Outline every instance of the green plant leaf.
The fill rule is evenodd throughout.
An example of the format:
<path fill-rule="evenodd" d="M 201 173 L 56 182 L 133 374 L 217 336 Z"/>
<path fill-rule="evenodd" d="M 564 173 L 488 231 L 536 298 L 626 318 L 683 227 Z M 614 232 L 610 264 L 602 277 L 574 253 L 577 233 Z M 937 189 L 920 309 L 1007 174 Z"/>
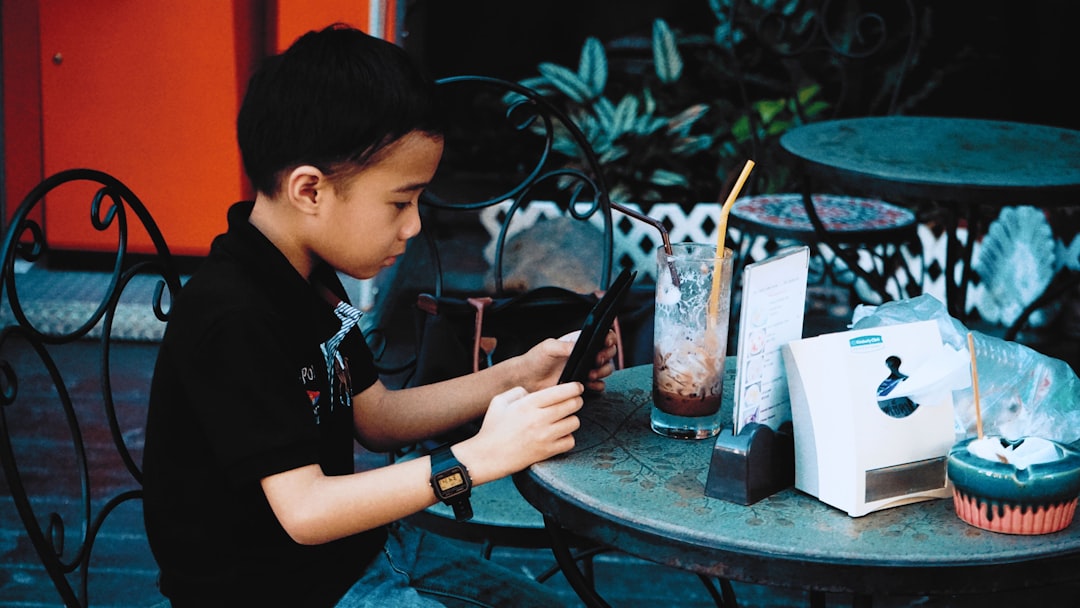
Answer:
<path fill-rule="evenodd" d="M 648 135 L 665 128 L 668 123 L 667 119 L 659 117 L 654 117 L 647 115 L 641 115 L 635 122 L 632 132 L 642 135 Z"/>
<path fill-rule="evenodd" d="M 814 118 L 826 112 L 831 106 L 830 104 L 824 101 L 818 101 L 804 108 L 804 114 L 809 118 Z"/>
<path fill-rule="evenodd" d="M 817 96 L 821 89 L 820 85 L 816 84 L 812 84 L 801 88 L 797 93 L 797 98 L 799 103 L 804 106 L 810 103 L 813 98 Z"/>
<path fill-rule="evenodd" d="M 763 122 L 767 124 L 773 120 L 776 116 L 780 114 L 785 110 L 787 103 L 785 99 L 776 99 L 772 100 L 761 100 L 753 104 L 761 117 Z"/>
<path fill-rule="evenodd" d="M 708 105 L 702 103 L 691 105 L 670 120 L 667 128 L 669 133 L 682 137 L 686 137 L 689 133 L 689 131 L 698 120 L 708 112 Z"/>
<path fill-rule="evenodd" d="M 730 128 L 731 133 L 736 142 L 743 143 L 751 138 L 751 129 L 749 117 L 745 115 L 741 115 L 732 124 Z"/>
<path fill-rule="evenodd" d="M 579 64 L 578 75 L 587 85 L 591 93 L 590 97 L 599 97 L 605 89 L 608 76 L 608 66 L 606 54 L 603 46 L 599 39 L 589 36 L 583 46 Z"/>
<path fill-rule="evenodd" d="M 814 118 L 826 112 L 832 106 L 826 101 L 819 98 L 821 87 L 819 84 L 813 84 L 802 88 L 798 91 L 797 96 L 799 102 L 803 108 L 803 114 L 809 119 Z"/>
<path fill-rule="evenodd" d="M 599 160 L 605 165 L 619 160 L 627 155 L 628 151 L 622 146 L 610 145 L 601 153 L 598 151 Z"/>
<path fill-rule="evenodd" d="M 645 88 L 642 92 L 642 99 L 644 107 L 641 113 L 647 116 L 652 116 L 657 111 L 657 102 L 649 89 Z"/>
<path fill-rule="evenodd" d="M 667 23 L 662 19 L 656 19 L 653 24 L 653 34 L 652 47 L 656 73 L 662 83 L 671 83 L 676 81 L 680 78 L 683 68 L 683 62 L 677 47 L 675 37 Z"/>
<path fill-rule="evenodd" d="M 614 119 L 611 131 L 615 136 L 632 131 L 638 115 L 639 102 L 637 98 L 627 93 L 620 101 L 614 114 Z"/>
<path fill-rule="evenodd" d="M 713 146 L 714 138 L 708 134 L 688 137 L 680 138 L 673 145 L 672 152 L 682 156 L 692 156 L 700 152 L 707 150 Z"/>
<path fill-rule="evenodd" d="M 799 0 L 788 0 L 781 8 L 782 13 L 786 15 L 793 15 L 798 8 Z"/>
<path fill-rule="evenodd" d="M 552 146 L 555 151 L 571 158 L 576 157 L 577 153 L 575 143 L 566 128 L 558 123 L 554 123 L 552 131 Z M 542 136 L 547 134 L 546 128 L 539 124 L 535 123 L 532 126 L 532 131 Z"/>
<path fill-rule="evenodd" d="M 541 74 L 555 87 L 573 101 L 580 103 L 586 103 L 593 97 L 588 85 L 573 71 L 563 66 L 548 62 L 543 62 L 537 67 Z"/>
<path fill-rule="evenodd" d="M 591 146 L 598 152 L 610 146 L 613 140 L 608 130 L 604 124 L 596 115 L 583 110 L 577 110 L 571 117 L 572 121 L 576 124 Z M 562 130 L 566 131 L 566 137 L 570 138 L 569 130 L 563 127 Z M 582 151 L 578 149 L 575 154 L 581 155 Z"/>
<path fill-rule="evenodd" d="M 570 158 L 575 158 L 578 154 L 578 148 L 572 139 L 566 138 L 554 138 L 552 145 L 552 149 L 561 154 Z"/>
<path fill-rule="evenodd" d="M 542 76 L 536 76 L 523 79 L 518 82 L 520 84 L 531 89 L 539 91 L 550 90 L 551 88 L 551 84 L 549 80 Z M 515 93 L 511 93 L 507 95 L 518 95 Z"/>
<path fill-rule="evenodd" d="M 660 186 L 673 187 L 671 186 L 685 187 L 690 184 L 686 177 L 678 173 L 664 169 L 655 169 L 650 175 L 648 179 L 650 183 Z"/>
<path fill-rule="evenodd" d="M 768 124 L 765 130 L 767 135 L 771 137 L 783 134 L 785 132 L 791 128 L 792 122 L 788 120 L 777 120 Z"/>
<path fill-rule="evenodd" d="M 708 6 L 713 14 L 718 20 L 722 19 L 726 19 L 727 3 L 721 0 L 708 0 Z"/>
<path fill-rule="evenodd" d="M 669 119 L 662 117 L 653 117 L 648 124 L 648 133 L 652 134 L 665 129 L 669 123 Z"/>
<path fill-rule="evenodd" d="M 599 130 L 604 132 L 605 136 L 612 137 L 610 134 L 616 129 L 616 125 L 618 121 L 616 108 L 608 98 L 604 97 L 595 100 L 591 107 L 592 112 L 590 118 L 595 119 Z M 583 114 L 590 114 L 588 111 Z"/>

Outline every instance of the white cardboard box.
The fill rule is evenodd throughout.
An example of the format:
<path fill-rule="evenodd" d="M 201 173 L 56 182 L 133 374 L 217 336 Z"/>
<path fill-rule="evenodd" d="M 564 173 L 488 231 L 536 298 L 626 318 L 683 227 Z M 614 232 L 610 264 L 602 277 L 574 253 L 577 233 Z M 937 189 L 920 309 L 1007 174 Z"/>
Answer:
<path fill-rule="evenodd" d="M 930 392 L 895 398 L 908 385 L 934 386 L 921 376 L 934 373 L 933 361 L 945 348 L 935 321 L 925 321 L 835 333 L 791 342 L 782 348 L 791 399 L 795 452 L 795 487 L 856 517 L 878 510 L 924 500 L 951 496 L 944 463 L 948 450 L 955 442 L 952 393 L 948 388 L 932 388 Z M 889 362 L 907 379 L 892 373 Z"/>

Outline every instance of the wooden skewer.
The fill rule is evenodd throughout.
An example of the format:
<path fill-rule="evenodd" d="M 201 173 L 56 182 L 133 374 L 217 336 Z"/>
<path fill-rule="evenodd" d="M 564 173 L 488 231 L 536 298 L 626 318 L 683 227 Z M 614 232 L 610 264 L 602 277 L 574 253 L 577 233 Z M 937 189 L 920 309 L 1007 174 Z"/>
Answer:
<path fill-rule="evenodd" d="M 978 439 L 983 439 L 983 429 L 981 415 L 980 401 L 978 381 L 978 375 L 975 349 L 974 345 L 973 334 L 969 331 L 967 338 L 971 363 L 972 384 L 973 388 L 977 435 Z"/>

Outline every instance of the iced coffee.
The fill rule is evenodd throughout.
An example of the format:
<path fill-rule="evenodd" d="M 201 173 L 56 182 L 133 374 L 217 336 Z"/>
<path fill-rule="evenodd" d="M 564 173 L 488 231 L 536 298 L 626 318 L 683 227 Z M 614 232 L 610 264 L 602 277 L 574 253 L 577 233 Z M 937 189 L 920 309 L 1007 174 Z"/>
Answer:
<path fill-rule="evenodd" d="M 669 255 L 662 247 L 658 252 L 658 267 L 654 331 L 654 356 L 652 429 L 662 435 L 680 438 L 702 438 L 715 436 L 721 430 L 720 410 L 728 333 L 732 263 L 732 251 L 726 248 L 723 257 L 717 259 L 715 246 L 690 243 L 674 244 Z"/>

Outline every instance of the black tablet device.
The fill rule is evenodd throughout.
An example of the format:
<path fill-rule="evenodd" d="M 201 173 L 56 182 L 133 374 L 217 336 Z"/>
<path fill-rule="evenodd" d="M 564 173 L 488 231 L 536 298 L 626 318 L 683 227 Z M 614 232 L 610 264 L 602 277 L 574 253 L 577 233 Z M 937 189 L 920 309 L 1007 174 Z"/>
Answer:
<path fill-rule="evenodd" d="M 579 336 L 562 372 L 559 383 L 575 381 L 585 383 L 588 379 L 588 372 L 594 365 L 595 360 L 605 341 L 606 336 L 614 321 L 621 303 L 625 298 L 637 273 L 625 267 L 603 296 L 594 306 L 586 317 Z"/>

